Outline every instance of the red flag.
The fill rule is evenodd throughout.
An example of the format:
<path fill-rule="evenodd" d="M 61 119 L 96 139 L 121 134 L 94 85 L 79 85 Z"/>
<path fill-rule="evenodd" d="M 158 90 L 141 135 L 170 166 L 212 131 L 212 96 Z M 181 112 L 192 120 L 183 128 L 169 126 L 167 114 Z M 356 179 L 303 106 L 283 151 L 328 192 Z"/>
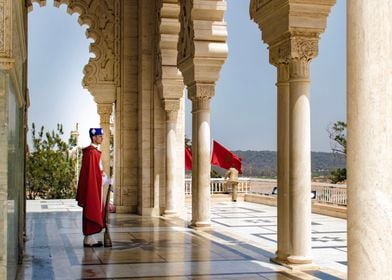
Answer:
<path fill-rule="evenodd" d="M 190 148 L 186 146 L 185 149 L 185 170 L 192 170 L 192 152 Z"/>
<path fill-rule="evenodd" d="M 242 163 L 240 158 L 236 155 L 231 152 L 223 146 L 217 142 L 213 140 L 213 150 L 212 155 L 211 164 L 216 165 L 225 169 L 228 169 L 232 167 L 236 168 L 238 170 L 239 174 L 242 174 Z"/>

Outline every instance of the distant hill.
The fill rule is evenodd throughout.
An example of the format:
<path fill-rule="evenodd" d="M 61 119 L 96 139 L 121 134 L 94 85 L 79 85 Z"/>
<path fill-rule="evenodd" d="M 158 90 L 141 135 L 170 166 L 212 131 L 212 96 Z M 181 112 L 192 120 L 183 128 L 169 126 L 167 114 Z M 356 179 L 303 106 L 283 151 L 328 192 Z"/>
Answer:
<path fill-rule="evenodd" d="M 261 177 L 264 176 L 271 177 L 275 177 L 277 172 L 277 156 L 276 152 L 272 151 L 231 151 L 242 159 L 243 167 L 243 176 Z M 339 168 L 344 168 L 346 164 L 344 156 L 339 154 L 322 152 L 311 152 L 312 170 L 312 176 L 322 176 L 329 175 L 330 171 Z"/>

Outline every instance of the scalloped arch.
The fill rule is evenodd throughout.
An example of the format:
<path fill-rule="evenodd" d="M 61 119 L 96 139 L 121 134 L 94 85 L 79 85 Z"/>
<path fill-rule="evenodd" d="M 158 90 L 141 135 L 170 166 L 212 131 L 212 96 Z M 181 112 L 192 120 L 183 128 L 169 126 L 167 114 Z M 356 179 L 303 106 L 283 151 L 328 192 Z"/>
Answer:
<path fill-rule="evenodd" d="M 80 25 L 86 24 L 88 27 L 86 31 L 86 37 L 93 40 L 89 48 L 89 52 L 94 54 L 95 57 L 91 57 L 84 68 L 83 86 L 88 89 L 94 88 L 101 84 L 118 86 L 120 81 L 119 76 L 119 56 L 120 28 L 119 24 L 120 10 L 120 4 L 119 0 L 54 0 L 54 6 L 59 7 L 63 4 L 67 6 L 67 13 L 72 14 L 76 13 L 79 14 L 78 21 Z M 33 3 L 38 3 L 40 7 L 47 5 L 46 0 L 27 0 L 29 11 L 33 11 Z"/>

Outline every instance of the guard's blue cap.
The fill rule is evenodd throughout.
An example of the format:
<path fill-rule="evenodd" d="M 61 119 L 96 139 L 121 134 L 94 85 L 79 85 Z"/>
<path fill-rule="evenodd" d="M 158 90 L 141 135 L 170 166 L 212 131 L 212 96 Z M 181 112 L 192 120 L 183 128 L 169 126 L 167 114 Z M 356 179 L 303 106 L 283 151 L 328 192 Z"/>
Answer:
<path fill-rule="evenodd" d="M 90 138 L 91 137 L 99 135 L 103 135 L 103 129 L 101 128 L 90 128 L 89 131 Z"/>

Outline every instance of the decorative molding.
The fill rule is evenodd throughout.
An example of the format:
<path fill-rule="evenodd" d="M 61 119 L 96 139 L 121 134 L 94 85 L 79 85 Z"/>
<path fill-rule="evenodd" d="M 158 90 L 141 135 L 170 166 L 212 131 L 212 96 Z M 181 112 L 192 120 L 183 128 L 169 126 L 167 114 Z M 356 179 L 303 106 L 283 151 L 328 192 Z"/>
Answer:
<path fill-rule="evenodd" d="M 293 46 L 292 56 L 296 58 L 307 60 L 309 61 L 310 60 L 318 55 L 318 38 L 315 40 L 304 38 L 300 38 L 292 40 Z"/>
<path fill-rule="evenodd" d="M 81 25 L 86 24 L 89 26 L 86 33 L 87 38 L 95 40 L 90 46 L 90 51 L 95 54 L 95 58 L 90 58 L 83 71 L 85 76 L 82 83 L 85 88 L 90 89 L 102 85 L 113 85 L 118 86 L 120 83 L 120 0 L 54 0 L 54 6 L 58 7 L 63 4 L 68 6 L 67 12 L 71 14 L 75 13 L 79 13 L 79 22 Z M 47 2 L 40 0 L 32 0 L 26 3 L 32 11 L 32 3 L 37 2 L 42 6 Z"/>

